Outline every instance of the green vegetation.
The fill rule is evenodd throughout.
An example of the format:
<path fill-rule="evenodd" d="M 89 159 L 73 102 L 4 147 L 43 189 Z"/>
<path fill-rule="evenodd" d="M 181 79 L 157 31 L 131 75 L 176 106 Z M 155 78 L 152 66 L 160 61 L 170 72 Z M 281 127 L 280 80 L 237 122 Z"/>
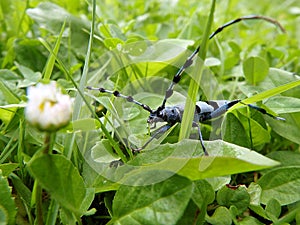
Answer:
<path fill-rule="evenodd" d="M 77 0 L 47 1 L 1 0 L 0 5 L 0 217 L 0 224 L 215 224 L 300 224 L 300 146 L 300 40 L 300 6 L 297 0 L 281 1 L 236 0 L 218 1 L 183 1 L 179 0 L 149 1 L 81 1 Z M 181 124 L 173 127 L 138 154 L 132 154 L 132 148 L 140 147 L 150 138 L 147 124 L 148 112 L 123 99 L 85 89 L 86 85 L 118 91 L 154 108 L 159 106 L 174 75 L 200 43 L 202 48 L 194 65 L 185 72 L 168 103 L 170 105 L 187 102 L 185 115 Z M 60 121 L 59 126 L 51 126 L 40 131 L 25 118 L 28 100 L 27 89 L 39 83 L 48 83 L 55 80 L 62 92 L 58 96 L 68 95 L 74 99 L 72 119 L 68 125 Z M 224 99 L 228 100 L 242 99 L 244 104 L 255 104 L 263 108 L 270 114 L 282 117 L 285 121 L 276 120 L 240 104 L 232 108 L 223 117 L 201 126 L 209 156 L 205 157 L 197 137 L 197 129 L 191 128 L 194 100 Z M 260 20 L 242 21 L 226 29 L 209 41 L 207 35 L 223 24 L 233 19 L 250 14 L 264 15 L 276 19 L 286 29 L 285 33 L 273 24 Z M 46 88 L 35 98 L 46 102 L 36 109 L 48 114 L 49 118 L 61 118 L 63 113 L 55 114 L 51 107 L 57 106 L 61 99 L 44 99 Z"/>

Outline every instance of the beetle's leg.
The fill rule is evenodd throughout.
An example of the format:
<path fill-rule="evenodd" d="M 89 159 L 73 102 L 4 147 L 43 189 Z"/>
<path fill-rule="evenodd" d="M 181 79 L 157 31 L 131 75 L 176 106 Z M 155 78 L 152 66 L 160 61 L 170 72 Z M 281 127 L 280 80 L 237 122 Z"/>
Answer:
<path fill-rule="evenodd" d="M 194 126 L 196 126 L 198 130 L 199 138 L 202 148 L 203 149 L 204 155 L 208 156 L 208 152 L 206 150 L 206 148 L 205 148 L 203 139 L 200 127 L 200 125 L 196 122 L 194 120 L 193 125 Z"/>
<path fill-rule="evenodd" d="M 164 133 L 171 128 L 171 125 L 169 124 L 165 124 L 167 125 L 164 125 L 156 130 L 155 132 L 150 138 L 143 146 L 139 148 L 133 149 L 132 150 L 135 154 L 135 152 L 139 152 L 141 151 L 155 138 L 160 134 Z"/>

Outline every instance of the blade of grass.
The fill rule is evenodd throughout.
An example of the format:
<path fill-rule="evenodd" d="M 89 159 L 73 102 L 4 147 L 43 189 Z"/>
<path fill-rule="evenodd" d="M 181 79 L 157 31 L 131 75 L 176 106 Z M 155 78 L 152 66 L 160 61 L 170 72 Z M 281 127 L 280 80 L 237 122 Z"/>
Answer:
<path fill-rule="evenodd" d="M 196 61 L 196 70 L 197 76 L 194 77 L 194 79 L 191 79 L 185 106 L 184 111 L 179 137 L 179 140 L 181 140 L 189 137 L 192 125 L 192 121 L 194 117 L 195 107 L 197 94 L 199 89 L 199 85 L 201 80 L 203 69 L 205 57 L 206 57 L 207 45 L 212 24 L 214 15 L 215 7 L 215 0 L 213 0 L 212 3 L 209 17 L 206 26 L 205 32 L 202 40 L 200 49 L 199 54 L 200 60 Z"/>
<path fill-rule="evenodd" d="M 90 35 L 87 52 L 84 66 L 82 76 L 80 81 L 79 88 L 77 88 L 77 86 L 75 82 L 71 79 L 73 83 L 78 90 L 78 94 L 75 99 L 74 106 L 73 119 L 76 120 L 79 118 L 80 113 L 83 102 L 83 100 L 95 118 L 99 121 L 101 129 L 110 142 L 113 147 L 124 163 L 125 162 L 127 161 L 126 157 L 120 148 L 118 144 L 113 138 L 107 130 L 96 114 L 95 112 L 86 100 L 83 94 L 87 78 L 92 48 L 93 42 L 94 33 L 96 10 L 96 2 L 97 1 L 93 0 L 92 5 L 93 8 L 92 13 L 92 22 L 91 26 Z M 69 148 L 69 152 L 67 153 L 67 157 L 70 158 L 71 157 L 72 147 L 75 139 L 71 137 L 69 138 L 72 138 L 72 144 Z"/>
<path fill-rule="evenodd" d="M 257 94 L 243 100 L 242 99 L 243 104 L 249 104 L 261 101 L 264 99 L 269 98 L 296 87 L 300 85 L 300 80 L 298 80 L 273 88 Z M 242 103 L 240 103 L 230 108 L 230 111 L 241 105 Z"/>
<path fill-rule="evenodd" d="M 55 55 L 57 55 L 59 50 L 60 45 L 62 37 L 65 27 L 66 22 L 65 20 L 62 26 L 61 30 L 55 44 L 53 51 L 53 53 L 51 52 L 46 64 L 44 73 L 44 80 L 49 81 L 54 67 L 55 61 Z"/>

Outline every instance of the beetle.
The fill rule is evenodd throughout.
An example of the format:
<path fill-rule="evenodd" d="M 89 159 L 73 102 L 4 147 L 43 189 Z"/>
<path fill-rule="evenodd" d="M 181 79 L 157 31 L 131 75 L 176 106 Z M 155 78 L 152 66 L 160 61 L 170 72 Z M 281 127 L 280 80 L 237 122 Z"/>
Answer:
<path fill-rule="evenodd" d="M 157 129 L 150 139 L 141 147 L 132 150 L 135 152 L 139 152 L 145 148 L 154 138 L 170 129 L 174 125 L 181 122 L 184 110 L 184 104 L 181 104 L 173 106 L 166 106 L 166 102 L 173 94 L 174 86 L 179 83 L 185 70 L 192 65 L 194 60 L 200 51 L 200 46 L 198 46 L 191 55 L 187 58 L 185 62 L 174 76 L 172 81 L 165 93 L 164 99 L 159 107 L 153 110 L 147 105 L 136 100 L 131 96 L 124 95 L 118 91 L 107 90 L 101 87 L 100 88 L 88 86 L 86 88 L 90 90 L 96 90 L 102 93 L 107 93 L 126 100 L 137 105 L 150 113 L 146 123 L 155 126 L 157 122 L 166 122 L 166 124 Z M 240 98 L 235 100 L 220 100 L 198 101 L 196 104 L 192 126 L 197 127 L 199 138 L 204 154 L 208 155 L 207 151 L 204 144 L 201 131 L 199 124 L 221 116 L 229 109 L 238 103 L 240 103 L 271 117 L 277 120 L 284 120 L 286 119 L 270 114 L 263 108 L 250 104 L 245 104 Z M 211 39 L 226 28 L 234 24 L 244 20 L 264 20 L 277 26 L 282 32 L 286 32 L 279 22 L 272 18 L 259 15 L 250 15 L 237 18 L 226 23 L 215 30 L 208 38 Z"/>

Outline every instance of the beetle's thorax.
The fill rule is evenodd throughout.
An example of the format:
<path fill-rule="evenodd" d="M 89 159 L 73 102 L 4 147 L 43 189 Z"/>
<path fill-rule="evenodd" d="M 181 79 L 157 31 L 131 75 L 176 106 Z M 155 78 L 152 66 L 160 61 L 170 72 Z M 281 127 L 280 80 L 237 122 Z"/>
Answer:
<path fill-rule="evenodd" d="M 157 122 L 166 122 L 173 125 L 174 124 L 178 122 L 181 122 L 182 114 L 182 112 L 181 107 L 177 106 L 172 106 L 174 107 L 166 107 L 162 109 L 158 109 L 151 113 L 147 121 L 149 124 L 153 124 Z"/>

